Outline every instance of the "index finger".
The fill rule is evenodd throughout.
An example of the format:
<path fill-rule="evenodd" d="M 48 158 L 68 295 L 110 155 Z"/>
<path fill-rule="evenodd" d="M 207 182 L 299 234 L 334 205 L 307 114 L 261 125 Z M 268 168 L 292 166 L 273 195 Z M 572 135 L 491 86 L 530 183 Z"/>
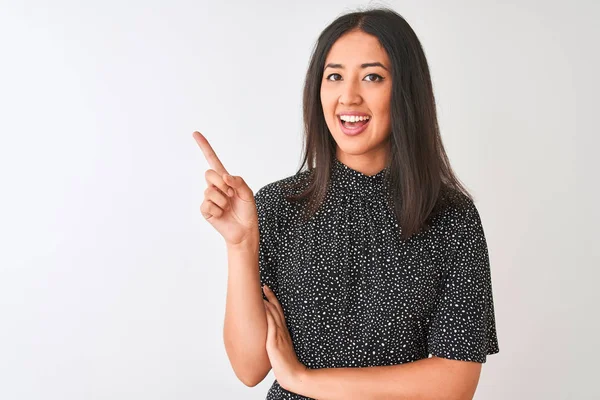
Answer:
<path fill-rule="evenodd" d="M 198 131 L 194 131 L 193 136 L 196 141 L 201 149 L 203 153 L 211 168 L 220 174 L 227 173 L 226 169 L 224 167 L 209 143 L 205 137 Z"/>

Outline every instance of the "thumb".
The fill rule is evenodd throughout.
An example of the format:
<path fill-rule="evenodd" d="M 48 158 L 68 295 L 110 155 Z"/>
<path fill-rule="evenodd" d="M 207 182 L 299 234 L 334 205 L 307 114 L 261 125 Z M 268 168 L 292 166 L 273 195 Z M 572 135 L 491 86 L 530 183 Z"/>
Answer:
<path fill-rule="evenodd" d="M 241 176 L 234 176 L 224 173 L 223 178 L 226 184 L 234 188 L 238 195 L 244 200 L 248 201 L 254 198 L 251 190 L 246 184 L 244 180 Z"/>
<path fill-rule="evenodd" d="M 224 182 L 233 188 L 239 193 L 246 193 L 251 190 L 250 189 L 246 184 L 247 183 L 243 180 L 245 179 L 240 176 L 236 176 L 230 175 L 227 173 L 223 173 L 223 178 Z"/>
<path fill-rule="evenodd" d="M 236 179 L 236 177 L 231 175 L 227 173 L 224 173 L 223 176 L 224 181 L 230 186 L 236 188 L 238 188 L 240 185 L 240 179 Z"/>

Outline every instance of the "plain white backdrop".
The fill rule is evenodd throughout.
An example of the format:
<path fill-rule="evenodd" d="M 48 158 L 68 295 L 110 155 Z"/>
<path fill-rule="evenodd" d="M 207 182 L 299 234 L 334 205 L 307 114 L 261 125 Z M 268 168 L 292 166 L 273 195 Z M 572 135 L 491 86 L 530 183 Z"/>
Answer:
<path fill-rule="evenodd" d="M 191 134 L 197 129 L 206 136 L 230 173 L 243 176 L 254 192 L 268 183 L 294 174 L 300 165 L 302 129 L 301 103 L 303 79 L 314 43 L 321 30 L 340 14 L 370 5 L 390 6 L 406 18 L 422 41 L 431 69 L 443 140 L 455 171 L 475 197 L 488 241 L 500 353 L 487 357 L 475 399 L 600 399 L 597 364 L 600 333 L 598 284 L 600 263 L 598 129 L 597 125 L 600 60 L 598 56 L 600 4 L 595 1 L 393 1 L 372 3 L 341 1 L 137 1 L 56 2 L 2 0 L 0 14 L 0 398 L 8 400 L 155 399 L 264 399 L 274 378 L 272 371 L 260 385 L 250 389 L 237 380 L 229 364 L 222 340 L 227 264 L 224 240 L 199 214 L 208 166 Z"/>

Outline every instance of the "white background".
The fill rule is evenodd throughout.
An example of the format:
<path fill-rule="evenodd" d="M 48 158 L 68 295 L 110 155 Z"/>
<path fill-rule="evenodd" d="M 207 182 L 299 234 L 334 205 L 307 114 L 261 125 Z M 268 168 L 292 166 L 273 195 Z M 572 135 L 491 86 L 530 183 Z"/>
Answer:
<path fill-rule="evenodd" d="M 260 385 L 250 389 L 237 380 L 230 366 L 221 340 L 228 264 L 223 239 L 200 214 L 208 165 L 192 136 L 194 129 L 204 133 L 230 173 L 243 176 L 255 192 L 265 184 L 294 174 L 301 163 L 301 89 L 311 50 L 320 31 L 336 17 L 370 3 L 338 1 L 194 1 L 0 2 L 0 398 L 8 400 L 153 399 L 263 399 L 274 378 L 272 371 Z M 455 171 L 475 197 L 489 246 L 500 353 L 487 357 L 475 399 L 598 399 L 600 390 L 597 384 L 599 279 L 598 138 L 599 5 L 597 1 L 415 1 L 370 2 L 391 7 L 404 16 L 419 36 L 430 64 L 443 139 Z"/>

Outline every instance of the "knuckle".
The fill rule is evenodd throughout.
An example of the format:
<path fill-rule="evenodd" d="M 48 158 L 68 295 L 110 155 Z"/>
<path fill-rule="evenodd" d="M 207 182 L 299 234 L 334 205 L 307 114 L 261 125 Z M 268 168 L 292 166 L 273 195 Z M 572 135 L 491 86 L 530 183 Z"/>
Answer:
<path fill-rule="evenodd" d="M 207 203 L 203 203 L 201 206 L 200 211 L 201 209 L 201 213 L 205 219 L 209 219 L 212 215 L 210 213 L 206 204 Z"/>
<path fill-rule="evenodd" d="M 211 214 L 212 214 L 217 217 L 221 216 L 222 214 L 222 212 L 220 208 L 213 203 L 210 204 L 211 210 Z"/>

